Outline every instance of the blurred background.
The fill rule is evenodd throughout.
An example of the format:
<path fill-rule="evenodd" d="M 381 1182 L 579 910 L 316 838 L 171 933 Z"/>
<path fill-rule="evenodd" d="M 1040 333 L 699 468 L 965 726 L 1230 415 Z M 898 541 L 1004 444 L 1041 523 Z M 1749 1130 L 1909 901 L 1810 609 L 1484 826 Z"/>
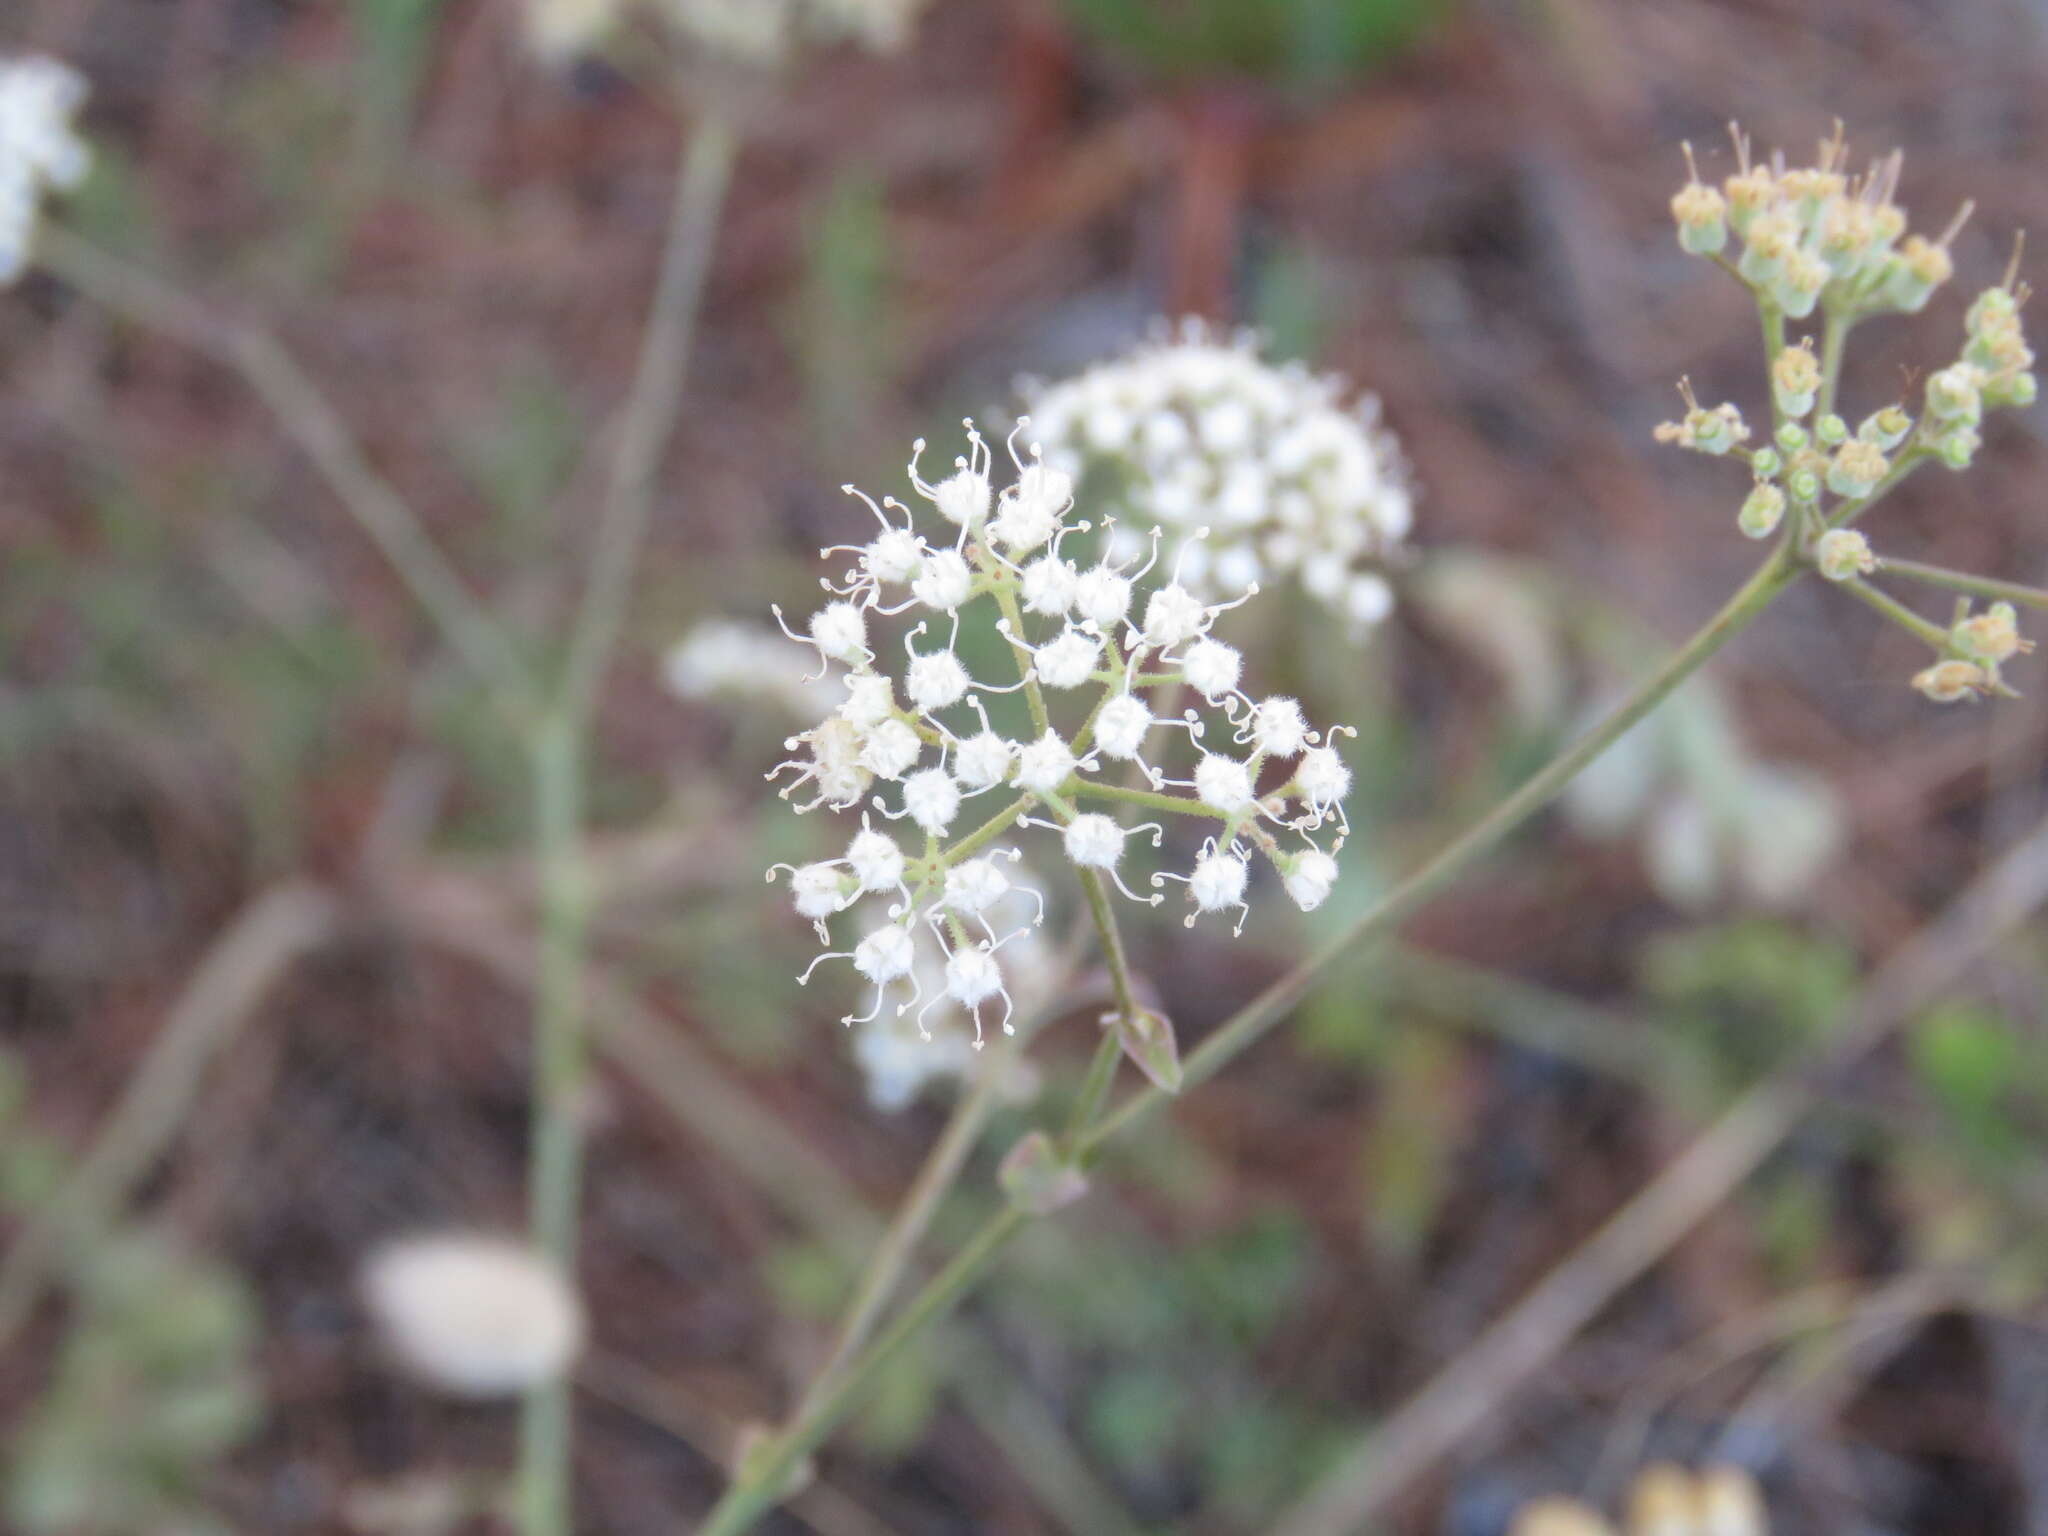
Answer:
<path fill-rule="evenodd" d="M 900 50 L 812 49 L 736 90 L 742 142 L 680 418 L 596 739 L 593 860 L 604 1062 L 593 1097 L 580 1276 L 594 1331 L 579 1377 L 579 1530 L 684 1530 L 717 1495 L 738 1428 L 780 1415 L 817 1359 L 859 1260 L 945 1119 L 950 1079 L 901 1104 L 873 1088 L 839 1019 L 851 992 L 792 981 L 815 945 L 761 869 L 829 846 L 761 785 L 792 719 L 671 691 L 664 658 L 697 625 L 815 596 L 815 550 L 856 530 L 841 483 L 900 494 L 909 439 L 1015 410 L 1019 377 L 1058 378 L 1126 348 L 1157 317 L 1199 313 L 1379 395 L 1418 492 L 1395 616 L 1359 648 L 1300 605 L 1260 637 L 1260 676 L 1360 728 L 1344 889 L 1309 919 L 1262 901 L 1241 940 L 1142 917 L 1125 929 L 1186 1044 L 1519 781 L 1748 572 L 1726 467 L 1655 448 L 1678 378 L 1760 409 L 1757 324 L 1741 291 L 1676 248 L 1667 207 L 1688 138 L 1725 169 L 1727 119 L 1802 154 L 1841 116 L 1860 151 L 1908 150 L 1901 199 L 1925 229 L 1974 197 L 1954 284 L 1920 316 L 1859 332 L 1846 392 L 1852 420 L 1954 353 L 1962 303 L 2002 271 L 2014 230 L 2047 227 L 2048 7 L 2012 0 L 932 0 Z M 1609 1507 L 1646 1460 L 1737 1460 L 1760 1474 L 1779 1533 L 2048 1532 L 2048 1015 L 2040 924 L 1992 931 L 1955 903 L 2043 817 L 2041 689 L 2019 663 L 2021 700 L 1940 710 L 1908 690 L 1917 649 L 1866 611 L 1801 587 L 1571 799 L 1302 1006 L 1288 1028 L 1119 1150 L 1084 1203 L 1027 1233 L 958 1318 L 907 1353 L 772 1531 L 1261 1532 L 1383 1424 L 1732 1105 L 1767 1102 L 1794 1122 L 1743 1176 L 1602 1282 L 1529 1369 L 1464 1384 L 1486 1411 L 1414 1460 L 1371 1530 L 1497 1536 L 1527 1498 L 1570 1491 Z M 0 1393 L 9 1532 L 466 1532 L 513 1452 L 515 1410 L 437 1402 L 376 1348 L 353 1287 L 361 1256 L 394 1231 L 524 1221 L 532 889 L 520 758 L 389 570 L 235 375 L 38 277 L 0 295 Z M 600 436 L 629 381 L 688 111 L 617 62 L 539 63 L 509 0 L 10 0 L 0 51 L 48 51 L 87 75 L 95 170 L 64 222 L 286 342 L 497 613 L 542 647 L 572 601 L 600 494 Z M 1972 474 L 1919 476 L 1876 521 L 1880 549 L 2031 582 L 2048 575 L 2039 414 L 2001 413 Z M 995 1206 L 994 1159 L 1068 1092 L 1093 1041 L 1084 1006 L 1036 1045 L 1041 1093 L 1004 1107 L 934 1229 L 938 1254 Z M 88 1212 L 87 1238 L 24 1260 L 33 1215 L 62 1194 Z M 1943 965 L 1912 989 L 1886 964 L 1932 931 Z"/>

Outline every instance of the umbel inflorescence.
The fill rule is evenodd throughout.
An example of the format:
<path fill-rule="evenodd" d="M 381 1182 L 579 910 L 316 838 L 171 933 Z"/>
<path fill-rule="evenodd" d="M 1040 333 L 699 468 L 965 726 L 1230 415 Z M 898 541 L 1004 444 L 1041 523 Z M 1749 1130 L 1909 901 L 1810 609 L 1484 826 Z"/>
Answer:
<path fill-rule="evenodd" d="M 44 192 L 74 188 L 84 177 L 91 163 L 88 148 L 73 130 L 72 119 L 86 96 L 85 80 L 67 66 L 45 57 L 0 58 L 0 285 L 16 279 L 29 263 Z"/>
<path fill-rule="evenodd" d="M 1092 486 L 1108 480 L 1132 516 L 1115 546 L 1122 555 L 1134 553 L 1141 530 L 1155 524 L 1167 530 L 1167 554 L 1192 589 L 1211 595 L 1292 578 L 1339 615 L 1355 634 L 1377 623 L 1390 610 L 1393 594 L 1381 570 L 1396 555 L 1412 523 L 1413 499 L 1405 464 L 1372 396 L 1356 397 L 1340 378 L 1262 361 L 1252 334 L 1223 339 L 1192 318 L 1161 332 L 1132 352 L 1058 383 L 1024 386 L 1030 417 L 1048 465 Z"/>
<path fill-rule="evenodd" d="M 2021 319 L 2028 292 L 2017 280 L 2018 252 L 2000 284 L 1982 291 L 1966 310 L 1961 355 L 1926 377 L 1917 401 L 1897 398 L 1851 423 L 1836 401 L 1843 348 L 1852 326 L 1871 316 L 1919 312 L 1954 273 L 1949 247 L 1971 212 L 1966 203 L 1935 241 L 1912 232 L 1895 199 L 1903 157 L 1896 151 L 1854 176 L 1839 126 L 1810 166 L 1788 167 L 1781 153 L 1767 163 L 1752 159 L 1748 138 L 1732 129 L 1736 167 L 1718 189 L 1702 180 L 1688 145 L 1689 179 L 1671 201 L 1681 246 L 1722 266 L 1752 293 L 1761 309 L 1769 353 L 1770 427 L 1753 429 L 1733 402 L 1703 407 L 1682 382 L 1686 413 L 1657 429 L 1660 441 L 1748 464 L 1754 480 L 1736 519 L 1749 538 L 1782 537 L 1819 575 L 1845 586 L 1931 646 L 1935 660 L 1912 679 L 1919 691 L 1940 702 L 2009 692 L 2000 665 L 2034 647 L 2019 636 L 2014 607 L 2001 600 L 1974 614 L 1965 595 L 1945 626 L 1920 618 L 1866 580 L 1887 567 L 1854 524 L 1884 494 L 1923 463 L 1963 470 L 1976 458 L 1987 411 L 2033 403 L 2038 387 Z M 1970 593 L 1996 585 L 1989 580 L 1897 564 L 1895 570 Z M 1791 336 L 1786 322 L 1818 321 L 1820 336 Z"/>
<path fill-rule="evenodd" d="M 1333 888 L 1351 773 L 1333 744 L 1311 729 L 1295 699 L 1246 693 L 1241 653 L 1213 632 L 1220 616 L 1257 594 L 1255 583 L 1229 599 L 1201 596 L 1161 553 L 1157 529 L 1126 559 L 1107 552 L 1104 530 L 1075 515 L 1071 476 L 1018 446 L 1028 422 L 1008 442 L 1016 478 L 997 493 L 990 448 L 968 422 L 969 452 L 936 484 L 923 477 L 921 440 L 908 472 L 923 514 L 891 497 L 878 503 L 850 486 L 871 520 L 865 542 L 823 552 L 850 562 L 796 638 L 845 675 L 846 700 L 827 719 L 787 743 L 794 756 L 774 771 L 800 809 L 860 810 L 860 825 L 840 858 L 787 869 L 797 912 L 814 922 L 828 958 L 845 958 L 876 989 L 868 1020 L 893 1002 L 899 1012 L 949 1001 L 974 1014 L 979 1041 L 983 1004 L 1011 1013 L 1002 952 L 1044 917 L 1043 899 L 1013 884 L 1014 836 L 1034 833 L 1086 877 L 1156 906 L 1165 882 L 1181 883 L 1193 914 L 1244 912 L 1255 861 L 1269 863 L 1298 907 L 1315 909 Z M 1140 898 L 1123 877 L 1132 839 L 1162 847 L 1164 824 L 1125 825 L 1124 813 L 1189 817 L 1203 835 L 1186 869 L 1151 874 L 1149 895 Z M 829 923 L 858 907 L 863 911 L 852 947 L 832 950 Z M 968 657 L 996 656 L 1005 676 L 976 677 Z M 925 986 L 926 958 L 938 959 L 936 986 Z M 1091 558 L 1078 547 L 1091 537 L 1103 552 Z"/>

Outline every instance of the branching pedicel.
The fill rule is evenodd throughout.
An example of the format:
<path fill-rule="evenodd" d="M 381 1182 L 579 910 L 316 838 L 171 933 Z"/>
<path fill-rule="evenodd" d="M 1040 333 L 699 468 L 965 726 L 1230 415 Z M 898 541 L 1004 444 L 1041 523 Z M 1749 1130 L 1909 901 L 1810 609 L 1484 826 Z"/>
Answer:
<path fill-rule="evenodd" d="M 1858 177 L 1845 173 L 1848 158 L 1839 126 L 1810 167 L 1752 162 L 1748 138 L 1732 128 L 1738 170 L 1718 190 L 1702 182 L 1687 145 L 1691 177 L 1671 202 L 1682 247 L 1718 263 L 1753 293 L 1764 316 L 1772 401 L 1770 441 L 1751 447 L 1752 431 L 1732 402 L 1705 409 L 1682 381 L 1685 416 L 1658 429 L 1660 441 L 1749 463 L 1755 481 L 1737 516 L 1742 533 L 1758 540 L 1780 532 L 1821 576 L 1848 589 L 1933 648 L 1934 663 L 1914 676 L 1912 685 L 1937 702 L 2012 692 L 1999 673 L 2002 664 L 2034 647 L 2019 636 L 2014 606 L 2003 599 L 1974 614 L 1969 594 L 1997 595 L 2002 582 L 1880 559 L 1854 524 L 1868 506 L 1920 464 L 1932 460 L 1959 471 L 1974 461 L 1987 409 L 2032 404 L 2038 387 L 2020 316 L 2029 293 L 2017 280 L 2018 250 L 2001 283 L 1980 293 L 1965 315 L 1966 340 L 1959 359 L 1928 376 L 1918 419 L 1899 401 L 1875 410 L 1852 431 L 1833 398 L 1844 343 L 1852 326 L 1867 316 L 1918 312 L 1953 273 L 1948 247 L 1971 211 L 1966 203 L 1936 242 L 1907 232 L 1907 217 L 1894 201 L 1902 160 L 1896 150 Z M 1898 574 L 1963 592 L 1946 627 L 1921 618 L 1864 579 L 1889 567 Z M 1817 314 L 1823 319 L 1819 353 L 1812 338 L 1788 339 L 1784 323 Z"/>
<path fill-rule="evenodd" d="M 1211 632 L 1219 616 L 1257 593 L 1256 584 L 1227 602 L 1197 596 L 1178 569 L 1144 591 L 1162 565 L 1156 528 L 1138 557 L 1080 563 L 1066 546 L 1091 525 L 1074 518 L 1070 475 L 1017 448 L 1028 421 L 1009 440 L 1017 478 L 997 495 L 989 448 L 969 421 L 970 453 L 934 485 L 911 458 L 910 482 L 946 531 L 928 539 L 905 504 L 856 492 L 878 524 L 868 543 L 823 552 L 851 555 L 852 565 L 798 638 L 847 672 L 845 703 L 815 728 L 790 739 L 785 797 L 807 796 L 797 809 L 852 808 L 874 793 L 842 858 L 788 869 L 796 910 L 816 925 L 827 958 L 845 958 L 877 990 L 864 1020 L 876 1017 L 902 983 L 898 1013 L 949 999 L 974 1015 L 980 1045 L 982 1004 L 999 1002 L 1007 1029 L 1011 1000 L 998 955 L 1043 918 L 1043 899 L 1023 900 L 1008 871 L 1020 854 L 1000 841 L 1024 828 L 1049 832 L 1070 864 L 1153 906 L 1165 881 L 1184 884 L 1193 914 L 1236 911 L 1241 925 L 1253 860 L 1264 857 L 1303 910 L 1318 907 L 1333 887 L 1351 774 L 1333 745 L 1310 729 L 1297 701 L 1280 695 L 1256 699 L 1241 689 L 1242 656 Z M 1154 874 L 1143 898 L 1122 879 L 1125 852 L 1134 834 L 1162 846 L 1162 823 L 1128 827 L 1112 813 L 1124 805 L 1213 823 L 1186 873 Z M 1015 677 L 1000 684 L 976 679 L 963 659 L 978 628 L 1016 660 Z M 887 904 L 850 950 L 831 950 L 828 921 L 870 896 Z M 1029 731 L 1007 735 L 992 721 L 984 697 L 1022 691 L 1029 709 Z M 928 934 L 944 954 L 939 992 L 925 1000 L 919 958 Z M 1182 688 L 1208 706 L 1162 718 L 1154 695 Z M 1186 733 L 1186 778 L 1168 776 L 1173 730 Z M 907 615 L 902 635 L 888 640 L 871 631 L 872 620 Z M 969 814 L 972 801 L 1000 796 L 991 812 Z M 890 823 L 909 823 L 908 851 Z"/>

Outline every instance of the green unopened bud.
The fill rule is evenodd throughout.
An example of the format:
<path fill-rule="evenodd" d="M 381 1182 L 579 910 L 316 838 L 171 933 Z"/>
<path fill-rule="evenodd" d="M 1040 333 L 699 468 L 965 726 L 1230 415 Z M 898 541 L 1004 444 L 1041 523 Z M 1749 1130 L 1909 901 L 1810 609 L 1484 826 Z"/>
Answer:
<path fill-rule="evenodd" d="M 1864 535 L 1854 529 L 1839 528 L 1826 531 L 1816 540 L 1813 549 L 1814 563 L 1820 574 L 1828 580 L 1839 582 L 1870 573 L 1876 569 L 1876 559 Z"/>
<path fill-rule="evenodd" d="M 1813 408 L 1822 380 L 1820 366 L 1809 344 L 1785 347 L 1771 365 L 1771 378 L 1774 402 L 1784 416 L 1795 419 L 1802 418 Z"/>
<path fill-rule="evenodd" d="M 2011 659 L 2014 655 L 2030 653 L 2035 649 L 2033 642 L 2023 639 L 2018 631 L 2016 611 L 2011 603 L 2001 602 L 1992 605 L 1985 613 L 1961 620 L 1951 628 L 1951 643 L 1967 659 L 1992 667 Z"/>
<path fill-rule="evenodd" d="M 1827 486 L 1838 495 L 1854 499 L 1869 496 L 1889 471 L 1890 465 L 1883 451 L 1874 443 L 1852 438 L 1840 445 L 1831 461 L 1827 475 Z"/>
<path fill-rule="evenodd" d="M 1901 312 L 1916 313 L 1924 307 L 1935 288 L 1948 281 L 1953 272 L 1953 263 L 1944 245 L 1931 243 L 1917 235 L 1908 238 L 1889 264 L 1881 294 L 1884 302 Z"/>
<path fill-rule="evenodd" d="M 1754 285 L 1763 286 L 1774 283 L 1798 248 L 1799 229 L 1795 221 L 1786 213 L 1772 211 L 1759 214 L 1751 221 L 1745 235 L 1745 247 L 1738 261 L 1738 271 L 1744 279 Z"/>
<path fill-rule="evenodd" d="M 1993 287 L 1980 293 L 1970 306 L 1965 317 L 1966 330 L 1973 336 L 1979 336 L 1989 330 L 2017 323 L 2019 316 L 2019 307 L 2016 295 L 2005 287 Z"/>
<path fill-rule="evenodd" d="M 1969 468 L 1981 446 L 1981 436 L 1974 427 L 1958 426 L 1942 434 L 1936 441 L 1936 451 L 1946 467 L 1958 471 Z"/>
<path fill-rule="evenodd" d="M 1784 315 L 1791 319 L 1803 319 L 1812 314 L 1822 291 L 1833 275 L 1827 264 L 1816 255 L 1803 249 L 1795 249 L 1786 256 L 1771 288 L 1772 298 Z"/>
<path fill-rule="evenodd" d="M 1688 182 L 1672 199 L 1671 208 L 1681 248 L 1695 255 L 1712 255 L 1721 251 L 1727 243 L 1727 205 L 1721 194 L 1698 180 L 1690 145 L 1684 146 L 1690 176 Z"/>
<path fill-rule="evenodd" d="M 1812 503 L 1818 500 L 1822 488 L 1819 474 L 1811 468 L 1801 467 L 1794 470 L 1788 478 L 1787 486 L 1792 498 L 1800 503 Z"/>
<path fill-rule="evenodd" d="M 1806 429 L 1794 421 L 1787 421 L 1778 428 L 1775 434 L 1775 441 L 1778 447 L 1788 458 L 1797 454 L 1808 445 L 1810 438 Z"/>
<path fill-rule="evenodd" d="M 1974 425 L 1981 419 L 1983 374 L 1975 365 L 1961 362 L 1939 370 L 1928 377 L 1925 392 L 1928 413 L 1937 423 Z"/>
<path fill-rule="evenodd" d="M 1762 539 L 1770 536 L 1781 524 L 1787 504 L 1785 493 L 1776 485 L 1764 483 L 1755 486 L 1746 498 L 1740 510 L 1738 524 L 1740 531 L 1750 539 Z"/>
<path fill-rule="evenodd" d="M 2038 391 L 2038 380 L 2033 372 L 2019 372 L 1996 376 L 1986 383 L 1982 391 L 1982 401 L 1988 407 L 2026 407 L 2034 404 Z"/>
<path fill-rule="evenodd" d="M 1827 447 L 1834 447 L 1845 441 L 1849 435 L 1847 423 L 1839 414 L 1829 413 L 1819 418 L 1815 424 L 1815 435 L 1818 442 Z"/>
<path fill-rule="evenodd" d="M 1774 448 L 1763 447 L 1752 452 L 1751 465 L 1754 474 L 1765 480 L 1775 479 L 1782 467 L 1781 455 Z"/>
<path fill-rule="evenodd" d="M 1912 428 L 1912 420 L 1897 404 L 1880 409 L 1864 420 L 1857 430 L 1857 437 L 1888 452 L 1902 442 Z"/>
<path fill-rule="evenodd" d="M 1768 168 L 1759 164 L 1727 178 L 1723 184 L 1729 220 L 1737 235 L 1746 238 L 1753 223 L 1776 199 L 1776 182 Z"/>

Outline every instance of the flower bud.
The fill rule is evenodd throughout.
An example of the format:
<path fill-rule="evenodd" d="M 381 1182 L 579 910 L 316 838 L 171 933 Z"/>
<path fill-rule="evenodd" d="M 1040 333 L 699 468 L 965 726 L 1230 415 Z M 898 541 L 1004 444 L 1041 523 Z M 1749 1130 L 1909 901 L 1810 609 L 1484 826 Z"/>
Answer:
<path fill-rule="evenodd" d="M 1890 465 L 1884 453 L 1876 444 L 1858 438 L 1843 442 L 1836 450 L 1827 472 L 1827 485 L 1838 495 L 1852 499 L 1859 499 L 1870 495 L 1889 473 Z"/>
<path fill-rule="evenodd" d="M 1930 374 L 1926 386 L 1926 403 L 1930 418 L 1944 426 L 1956 424 L 1975 426 L 1981 419 L 1983 403 L 1981 389 L 1984 380 L 1982 371 L 1970 363 L 1958 363 Z"/>
<path fill-rule="evenodd" d="M 1876 559 L 1864 535 L 1854 529 L 1836 528 L 1824 532 L 1815 542 L 1813 556 L 1816 567 L 1823 578 L 1838 582 L 1869 574 L 1876 569 Z"/>
<path fill-rule="evenodd" d="M 1916 313 L 1924 307 L 1935 288 L 1947 281 L 1953 272 L 1953 264 L 1945 246 L 1928 242 L 1920 235 L 1908 237 L 1889 265 L 1881 295 L 1884 302 L 1901 312 Z"/>
<path fill-rule="evenodd" d="M 1975 428 L 1967 425 L 1958 425 L 1945 432 L 1936 440 L 1935 447 L 1944 465 L 1952 470 L 1961 471 L 1969 467 L 1981 445 L 1981 436 Z"/>
<path fill-rule="evenodd" d="M 1947 660 L 1926 668 L 1913 677 L 1912 686 L 1933 702 L 1950 703 L 1969 698 L 1980 697 L 1990 691 L 1990 679 L 1982 668 L 1971 662 L 1959 660 Z"/>
<path fill-rule="evenodd" d="M 1774 179 L 1766 166 L 1758 165 L 1726 178 L 1723 186 L 1730 225 L 1738 236 L 1747 237 L 1752 225 L 1776 199 L 1776 187 Z"/>
<path fill-rule="evenodd" d="M 1803 503 L 1812 503 L 1818 500 L 1821 492 L 1821 482 L 1818 473 L 1811 468 L 1803 466 L 1794 470 L 1788 478 L 1787 485 L 1793 499 Z"/>
<path fill-rule="evenodd" d="M 2018 632 L 2016 611 L 2011 603 L 1994 603 L 1985 613 L 1958 621 L 1951 629 L 1951 643 L 1968 659 L 1991 666 L 2005 662 L 2017 654 L 2033 651 L 2033 643 L 2022 638 Z"/>
<path fill-rule="evenodd" d="M 1782 457 L 1775 448 L 1763 447 L 1751 452 L 1751 467 L 1753 472 L 1759 479 L 1767 480 L 1775 479 L 1782 468 Z"/>
<path fill-rule="evenodd" d="M 1912 420 L 1899 405 L 1892 405 L 1883 408 L 1865 419 L 1857 428 L 1857 436 L 1864 441 L 1875 444 L 1879 449 L 1888 453 L 1906 438 L 1912 427 Z"/>
<path fill-rule="evenodd" d="M 1829 413 L 1817 419 L 1815 426 L 1815 435 L 1818 442 L 1825 447 L 1834 447 L 1846 440 L 1849 434 L 1847 423 L 1839 414 Z"/>
<path fill-rule="evenodd" d="M 1727 244 L 1727 207 L 1721 193 L 1693 179 L 1672 198 L 1671 207 L 1681 247 L 1689 253 L 1697 255 L 1715 255 Z"/>
<path fill-rule="evenodd" d="M 1777 429 L 1774 439 L 1780 451 L 1788 457 L 1794 456 L 1807 447 L 1810 440 L 1808 432 L 1796 422 L 1787 420 Z"/>
<path fill-rule="evenodd" d="M 1322 850 L 1311 848 L 1298 855 L 1284 867 L 1283 885 L 1288 895 L 1303 912 L 1315 911 L 1327 898 L 1335 884 L 1338 872 L 1335 860 Z"/>
<path fill-rule="evenodd" d="M 1795 249 L 1785 259 L 1771 287 L 1772 299 L 1787 318 L 1798 320 L 1810 316 L 1815 309 L 1822 291 L 1832 276 L 1830 268 L 1820 257 L 1803 249 Z"/>
<path fill-rule="evenodd" d="M 1780 412 L 1789 418 L 1802 418 L 1813 408 L 1822 379 L 1819 363 L 1809 344 L 1785 347 L 1772 364 L 1771 376 L 1774 399 Z"/>
<path fill-rule="evenodd" d="M 1761 213 L 1751 220 L 1745 235 L 1745 248 L 1738 261 L 1738 270 L 1743 279 L 1754 285 L 1761 286 L 1774 283 L 1779 277 L 1787 262 L 1798 250 L 1799 227 L 1789 214 L 1773 210 Z"/>
<path fill-rule="evenodd" d="M 2011 407 L 2024 408 L 2034 404 L 2038 393 L 2038 380 L 2032 371 L 2016 371 L 2007 373 L 1995 374 L 1987 380 L 1981 392 L 1982 403 L 1987 407 Z"/>
<path fill-rule="evenodd" d="M 1747 537 L 1754 539 L 1768 538 L 1780 525 L 1787 505 L 1785 493 L 1774 484 L 1760 483 L 1754 487 L 1742 505 L 1738 519 L 1739 530 Z"/>

